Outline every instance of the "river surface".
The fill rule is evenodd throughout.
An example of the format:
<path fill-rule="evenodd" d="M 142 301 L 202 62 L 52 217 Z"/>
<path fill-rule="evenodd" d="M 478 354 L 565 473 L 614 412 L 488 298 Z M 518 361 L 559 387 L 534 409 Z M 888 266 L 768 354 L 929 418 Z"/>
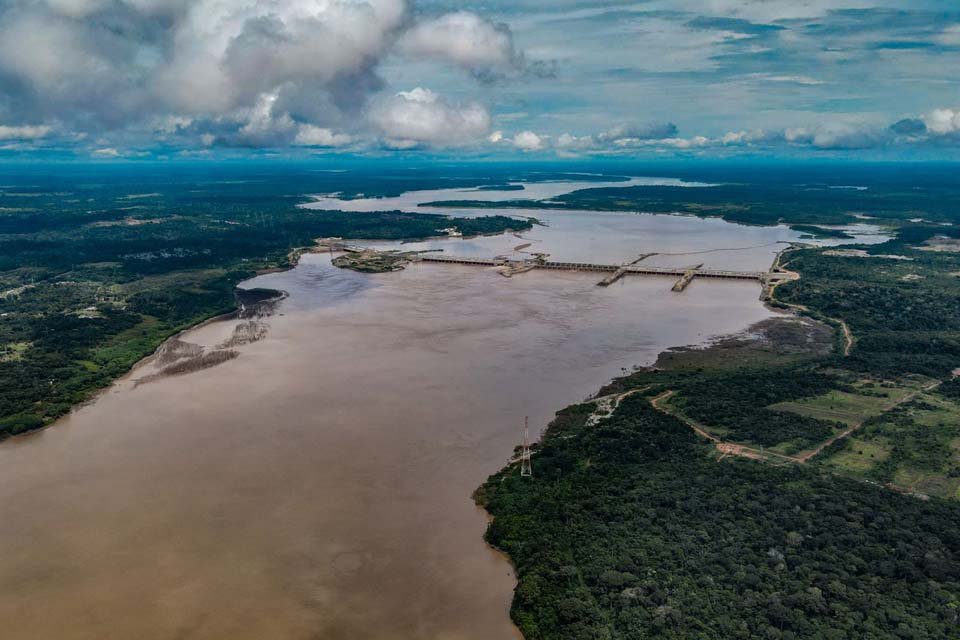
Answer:
<path fill-rule="evenodd" d="M 310 254 L 290 272 L 265 275 L 244 285 L 280 288 L 289 294 L 272 316 L 262 319 L 267 337 L 238 347 L 239 356 L 214 368 L 147 380 L 160 370 L 156 360 L 145 362 L 113 387 L 47 430 L 0 443 L 0 636 L 5 640 L 130 638 L 497 640 L 518 637 L 507 615 L 514 581 L 510 565 L 481 541 L 487 518 L 471 501 L 471 492 L 509 459 L 521 436 L 524 415 L 541 429 L 557 409 L 583 399 L 625 368 L 652 362 L 660 350 L 739 331 L 771 315 L 758 301 L 759 286 L 749 282 L 694 281 L 684 294 L 671 293 L 672 278 L 630 277 L 609 288 L 596 287 L 597 274 L 534 271 L 508 279 L 487 268 L 420 263 L 398 273 L 369 276 L 333 268 L 328 254 Z M 507 251 L 526 242 L 556 258 L 616 262 L 657 250 L 673 254 L 659 260 L 764 270 L 792 232 L 784 228 L 745 227 L 697 218 L 531 211 L 549 224 L 524 235 L 436 241 L 411 246 L 477 255 Z M 181 340 L 211 350 L 229 338 L 239 321 L 223 321 L 189 331 Z"/>
<path fill-rule="evenodd" d="M 419 212 L 429 212 L 431 208 L 417 208 L 426 203 L 459 200 L 498 202 L 510 200 L 540 200 L 553 198 L 582 189 L 615 187 L 620 188 L 638 186 L 707 187 L 709 183 L 691 182 L 673 178 L 645 177 L 633 177 L 628 179 L 580 181 L 509 182 L 511 186 L 523 188 L 519 190 L 488 188 L 456 188 L 410 191 L 393 197 L 340 199 L 339 194 L 314 195 L 314 202 L 304 205 L 305 208 L 327 210 L 331 209 L 355 212 L 390 211 L 397 210 Z M 454 212 L 458 215 L 490 215 L 489 210 L 465 209 L 443 209 L 444 213 Z"/>

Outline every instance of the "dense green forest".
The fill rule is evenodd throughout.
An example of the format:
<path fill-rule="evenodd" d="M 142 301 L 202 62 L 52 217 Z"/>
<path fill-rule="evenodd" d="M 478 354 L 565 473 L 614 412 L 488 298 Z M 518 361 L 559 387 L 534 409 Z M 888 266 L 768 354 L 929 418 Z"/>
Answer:
<path fill-rule="evenodd" d="M 955 638 L 960 625 L 960 509 L 948 502 L 916 500 L 875 486 L 829 476 L 806 467 L 778 467 L 740 460 L 718 461 L 684 424 L 651 408 L 646 397 L 633 396 L 611 418 L 592 428 L 575 411 L 562 417 L 562 429 L 551 429 L 534 454 L 534 480 L 521 478 L 513 467 L 491 478 L 477 496 L 495 518 L 487 534 L 490 542 L 510 555 L 520 580 L 514 598 L 513 617 L 528 640 L 563 639 L 726 638 Z"/>
<path fill-rule="evenodd" d="M 917 373 L 942 377 L 958 366 L 960 359 L 960 286 L 960 252 L 940 252 L 925 250 L 922 243 L 934 235 L 950 234 L 956 236 L 957 227 L 919 228 L 911 226 L 901 229 L 897 240 L 864 248 L 866 257 L 851 257 L 839 252 L 805 250 L 790 256 L 789 268 L 799 271 L 804 277 L 781 287 L 777 297 L 784 302 L 806 305 L 819 315 L 846 321 L 856 338 L 856 347 L 843 366 L 874 375 L 896 375 L 904 373 Z"/>
<path fill-rule="evenodd" d="M 494 516 L 487 539 L 510 556 L 519 577 L 511 614 L 528 640 L 663 638 L 941 638 L 960 637 L 960 377 L 960 253 L 954 245 L 960 213 L 949 198 L 934 203 L 935 186 L 909 199 L 896 182 L 886 192 L 771 185 L 703 191 L 643 187 L 582 192 L 558 200 L 562 206 L 682 211 L 754 223 L 843 224 L 869 211 L 895 232 L 895 239 L 878 245 L 830 249 L 802 248 L 785 253 L 783 265 L 802 277 L 777 289 L 772 305 L 792 308 L 837 330 L 834 349 L 803 348 L 803 334 L 786 347 L 783 335 L 799 331 L 785 318 L 759 339 L 737 336 L 712 347 L 664 354 L 655 367 L 641 369 L 606 386 L 601 395 L 636 390 L 610 417 L 588 427 L 591 404 L 561 410 L 533 454 L 534 478 L 522 478 L 511 464 L 477 491 L 477 499 Z M 691 424 L 706 429 L 721 441 L 756 447 L 752 460 L 730 455 L 694 433 Z M 823 451 L 814 448 L 851 428 L 855 431 Z M 847 356 L 841 325 L 848 326 L 854 339 Z M 646 205 L 654 192 L 663 209 Z"/>
<path fill-rule="evenodd" d="M 530 221 L 505 217 L 457 218 L 436 215 L 387 212 L 357 214 L 301 209 L 305 194 L 328 191 L 394 193 L 420 186 L 484 184 L 484 179 L 445 179 L 401 171 L 382 180 L 301 169 L 269 170 L 210 168 L 144 170 L 116 167 L 102 169 L 65 167 L 62 173 L 48 174 L 27 169 L 0 175 L 0 355 L 0 437 L 42 427 L 117 378 L 176 331 L 235 308 L 235 285 L 262 269 L 289 266 L 291 250 L 312 245 L 316 238 L 330 236 L 379 239 L 418 239 L 436 235 L 441 227 L 456 226 L 466 235 L 530 228 Z"/>

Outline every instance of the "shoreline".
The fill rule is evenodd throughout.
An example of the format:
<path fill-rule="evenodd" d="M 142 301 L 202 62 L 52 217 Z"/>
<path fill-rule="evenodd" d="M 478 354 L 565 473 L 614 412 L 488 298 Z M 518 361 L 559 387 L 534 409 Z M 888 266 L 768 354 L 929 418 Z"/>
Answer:
<path fill-rule="evenodd" d="M 160 351 L 171 342 L 178 339 L 187 333 L 204 327 L 214 323 L 229 320 L 241 311 L 238 303 L 234 309 L 226 312 L 217 313 L 180 328 L 163 339 L 150 353 L 143 356 L 130 365 L 127 369 L 104 386 L 91 391 L 88 397 L 70 406 L 68 410 L 51 421 L 36 428 L 12 435 L 0 434 L 0 447 L 6 441 L 22 438 L 42 432 L 57 425 L 60 421 L 70 416 L 76 411 L 92 404 L 129 377 L 138 369 L 155 359 Z M 298 266 L 301 257 L 307 253 L 316 253 L 317 244 L 310 247 L 297 247 L 286 255 L 290 265 L 273 267 L 253 271 L 254 275 L 234 284 L 235 302 L 237 304 L 236 291 L 240 289 L 239 284 L 268 273 L 280 273 L 292 270 Z M 276 297 L 278 302 L 288 295 L 285 291 L 276 290 L 280 295 Z"/>
<path fill-rule="evenodd" d="M 101 387 L 91 390 L 86 398 L 71 405 L 69 409 L 50 421 L 37 427 L 15 434 L 0 433 L 0 447 L 6 441 L 20 438 L 44 431 L 54 426 L 61 420 L 71 415 L 77 410 L 90 405 L 131 375 L 137 369 L 153 360 L 165 345 L 191 331 L 202 328 L 210 324 L 230 319 L 241 310 L 236 303 L 234 309 L 199 319 L 197 322 L 181 327 L 166 337 L 149 353 L 139 358 L 120 374 Z M 262 275 L 287 272 L 296 268 L 304 254 L 327 253 L 319 243 L 324 238 L 316 238 L 313 245 L 293 248 L 286 254 L 287 264 L 253 270 L 253 275 L 234 284 L 234 292 L 241 290 L 239 285 Z M 351 239 L 351 241 L 366 242 L 397 243 L 401 244 L 446 239 L 450 236 L 437 235 L 418 239 L 393 240 Z M 503 231 L 472 235 L 462 237 L 466 239 L 483 236 L 493 236 L 523 232 L 512 229 L 504 229 Z M 280 301 L 287 296 L 287 292 L 276 290 L 281 294 L 276 301 Z"/>
<path fill-rule="evenodd" d="M 107 385 L 94 391 L 89 397 L 71 406 L 69 410 L 46 425 L 17 434 L 0 437 L 0 447 L 7 440 L 13 440 L 27 437 L 37 434 L 55 426 L 62 420 L 69 417 L 76 411 L 89 406 L 127 379 L 140 368 L 150 363 L 158 356 L 162 349 L 186 334 L 218 322 L 222 322 L 235 318 L 240 309 L 236 309 L 225 313 L 220 313 L 180 329 L 167 337 L 150 353 L 137 360 L 125 371 L 114 379 Z"/>
<path fill-rule="evenodd" d="M 773 322 L 783 322 L 793 318 L 803 318 L 801 314 L 789 307 L 785 307 L 775 299 L 775 286 L 769 291 L 763 286 L 760 301 L 764 308 L 773 313 L 771 317 L 752 324 L 735 333 L 707 338 L 699 343 L 668 347 L 658 353 L 656 357 L 646 368 L 655 368 L 665 357 L 682 350 L 713 349 L 722 349 L 724 344 L 728 342 L 741 340 L 756 327 Z M 487 533 L 497 517 L 487 509 L 484 492 L 489 478 L 479 485 L 470 496 L 474 503 L 486 515 L 488 524 L 483 536 L 484 543 L 507 563 L 510 568 L 515 582 L 513 590 L 514 598 L 519 584 L 519 576 L 515 562 L 508 552 L 489 541 Z M 592 402 L 609 393 L 624 393 L 619 382 L 629 378 L 630 374 L 613 377 L 598 388 L 585 402 Z M 518 464 L 520 459 L 511 457 L 494 475 L 502 474 Z M 788 247 L 777 253 L 771 271 L 779 267 L 781 255 L 794 247 Z M 517 630 L 517 638 L 523 640 L 525 637 L 513 618 L 511 604 L 510 621 Z M 536 443 L 548 435 L 553 423 L 553 420 L 543 431 Z M 560 407 L 554 417 L 555 421 L 560 412 L 576 404 Z M 815 318 L 810 318 L 815 322 L 822 322 Z M 632 393 L 638 390 L 626 392 Z"/>
<path fill-rule="evenodd" d="M 528 211 L 540 209 L 553 213 L 559 212 L 580 213 L 619 213 L 636 215 L 671 216 L 695 218 L 705 220 L 720 220 L 727 223 L 751 227 L 788 227 L 805 224 L 801 222 L 790 222 L 788 218 L 782 218 L 775 222 L 757 222 L 727 219 L 722 215 L 709 215 L 693 212 L 676 210 L 670 211 L 656 211 L 641 209 L 589 208 L 561 206 L 548 200 L 538 201 L 530 201 L 528 206 L 518 206 L 516 201 L 502 201 L 506 206 L 486 206 L 488 201 L 441 201 L 418 203 L 417 208 L 444 210 L 457 209 L 471 210 Z M 821 224 L 813 225 L 829 229 L 846 230 L 859 225 L 873 226 L 881 230 L 867 235 L 879 235 L 895 227 L 886 219 L 866 217 L 850 224 Z M 832 239 L 843 240 L 852 240 L 844 244 L 857 244 L 854 238 L 847 239 L 835 238 L 820 238 L 812 236 L 807 239 L 820 240 Z M 417 211 L 403 211 L 407 213 L 417 213 Z M 511 215 L 521 217 L 520 213 Z"/>

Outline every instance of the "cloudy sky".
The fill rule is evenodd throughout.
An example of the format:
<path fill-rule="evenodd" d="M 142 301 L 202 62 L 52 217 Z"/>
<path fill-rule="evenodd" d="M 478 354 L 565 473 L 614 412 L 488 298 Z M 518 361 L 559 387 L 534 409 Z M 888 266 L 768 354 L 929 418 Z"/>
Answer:
<path fill-rule="evenodd" d="M 0 0 L 0 158 L 57 155 L 98 158 L 203 157 L 274 154 L 296 157 L 337 154 L 444 155 L 463 157 L 602 157 L 725 156 L 959 158 L 960 139 L 960 3 L 953 0 L 379 0 Z"/>

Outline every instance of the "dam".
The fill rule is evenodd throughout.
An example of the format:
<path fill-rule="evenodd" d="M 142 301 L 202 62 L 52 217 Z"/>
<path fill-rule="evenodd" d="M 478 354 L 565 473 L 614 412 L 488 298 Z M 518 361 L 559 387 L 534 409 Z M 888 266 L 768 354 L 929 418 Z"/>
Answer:
<path fill-rule="evenodd" d="M 543 255 L 518 260 L 503 256 L 485 257 L 449 255 L 429 252 L 405 255 L 408 263 L 451 264 L 484 267 L 499 267 L 505 269 L 501 273 L 507 277 L 537 269 L 605 273 L 605 277 L 598 282 L 598 286 L 608 286 L 626 276 L 673 276 L 679 278 L 671 290 L 682 293 L 695 278 L 757 281 L 766 288 L 796 278 L 795 274 L 781 270 L 777 267 L 778 259 L 768 271 L 729 270 L 723 269 L 705 269 L 702 264 L 691 266 L 646 266 L 639 263 L 644 259 L 658 254 L 654 253 L 644 254 L 634 261 L 624 264 L 585 262 L 555 261 L 547 260 Z M 379 254 L 374 250 L 352 245 L 328 243 L 330 249 L 353 253 Z"/>

